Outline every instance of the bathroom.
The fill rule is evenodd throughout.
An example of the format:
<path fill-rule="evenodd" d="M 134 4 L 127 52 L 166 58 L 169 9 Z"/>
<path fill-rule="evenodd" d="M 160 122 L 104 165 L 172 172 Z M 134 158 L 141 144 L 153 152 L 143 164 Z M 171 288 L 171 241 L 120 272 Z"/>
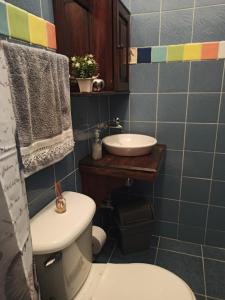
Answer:
<path fill-rule="evenodd" d="M 118 199 L 133 196 L 150 200 L 154 207 L 157 221 L 152 225 L 152 238 L 148 249 L 125 254 L 121 250 L 116 236 L 110 226 L 110 218 L 111 210 L 104 206 L 98 208 L 93 222 L 107 230 L 107 240 L 99 255 L 95 258 L 94 263 L 100 265 L 108 263 L 119 264 L 141 263 L 159 266 L 172 272 L 184 280 L 194 293 L 197 300 L 225 300 L 225 116 L 225 94 L 224 71 L 225 45 L 225 0 L 121 0 L 130 12 L 130 45 L 131 57 L 129 67 L 129 92 L 99 93 L 80 96 L 78 92 L 71 92 L 71 103 L 72 125 L 75 144 L 73 150 L 61 160 L 36 172 L 25 179 L 26 196 L 30 220 L 56 198 L 55 182 L 59 182 L 62 192 L 69 191 L 85 194 L 84 185 L 79 162 L 92 153 L 92 146 L 95 130 L 101 124 L 101 137 L 116 133 L 128 133 L 139 134 L 155 137 L 159 144 L 167 145 L 164 160 L 154 184 L 143 180 L 133 180 L 116 191 L 114 197 Z M 54 52 L 47 47 L 11 36 L 3 23 L 5 5 L 9 3 L 51 23 L 56 25 L 56 14 L 54 14 L 54 0 L 10 0 L 0 2 L 0 39 L 32 48 Z M 36 295 L 9 292 L 5 294 L 4 275 L 0 275 L 0 299 L 38 299 Z M 114 118 L 119 118 L 122 128 L 109 128 L 103 124 L 110 124 Z M 4 252 L 0 246 L 0 267 L 5 273 Z M 2 182 L 5 171 L 0 166 L 0 194 L 2 199 Z M 10 278 L 7 289 L 12 290 L 15 279 Z M 4 226 L 0 226 L 3 244 L 5 240 Z M 198 53 L 200 47 L 207 46 L 203 56 Z M 0 213 L 0 221 L 2 225 L 7 216 Z M 32 250 L 30 245 L 27 255 L 32 261 Z M 193 52 L 189 52 L 192 44 L 198 45 Z M 148 299 L 162 300 L 154 295 Z M 2 152 L 2 137 L 0 136 L 0 148 Z M 1 103 L 5 99 L 0 92 Z M 1 200 L 1 212 L 5 211 Z M 57 36 L 57 50 L 60 45 Z M 58 22 L 61 16 L 57 14 Z M 0 81 L 3 75 L 0 71 Z M 19 265 L 18 270 L 24 269 Z M 76 2 L 90 2 L 81 0 Z M 98 189 L 103 189 L 103 184 Z"/>

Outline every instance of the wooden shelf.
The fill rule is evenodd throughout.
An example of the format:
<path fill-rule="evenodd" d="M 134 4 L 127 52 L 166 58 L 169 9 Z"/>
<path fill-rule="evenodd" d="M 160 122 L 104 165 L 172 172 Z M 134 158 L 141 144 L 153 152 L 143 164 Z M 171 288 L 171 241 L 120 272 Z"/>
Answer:
<path fill-rule="evenodd" d="M 111 91 L 102 91 L 100 92 L 83 93 L 77 92 L 71 92 L 71 96 L 74 97 L 90 97 L 103 96 L 107 96 L 124 95 L 129 95 L 130 91 L 123 91 L 119 92 Z"/>
<path fill-rule="evenodd" d="M 102 203 L 111 192 L 114 189 L 125 185 L 127 178 L 147 181 L 151 183 L 154 182 L 158 174 L 165 154 L 166 146 L 164 145 L 157 144 L 150 154 L 144 156 L 130 157 L 122 157 L 113 155 L 108 153 L 104 153 L 103 158 L 97 161 L 93 160 L 89 155 L 80 161 L 79 166 L 82 181 L 83 193 L 93 198 L 99 207 Z"/>

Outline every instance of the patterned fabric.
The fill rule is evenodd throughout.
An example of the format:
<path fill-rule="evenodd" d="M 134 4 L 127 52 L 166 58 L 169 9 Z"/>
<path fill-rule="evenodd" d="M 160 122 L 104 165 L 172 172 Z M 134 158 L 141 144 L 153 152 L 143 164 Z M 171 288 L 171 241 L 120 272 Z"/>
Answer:
<path fill-rule="evenodd" d="M 27 201 L 24 180 L 20 174 L 16 145 L 15 138 L 16 124 L 12 104 L 8 79 L 8 75 L 6 63 L 3 52 L 2 44 L 0 42 L 0 101 L 1 105 L 0 114 L 0 271 L 0 300 L 34 300 L 38 299 L 38 295 L 34 285 L 32 249 L 27 205 Z"/>

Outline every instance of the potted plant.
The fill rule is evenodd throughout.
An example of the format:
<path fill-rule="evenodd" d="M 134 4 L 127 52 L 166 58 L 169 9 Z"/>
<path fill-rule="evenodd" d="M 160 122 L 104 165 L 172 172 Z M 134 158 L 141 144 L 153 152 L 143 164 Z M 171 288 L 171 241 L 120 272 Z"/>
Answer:
<path fill-rule="evenodd" d="M 80 92 L 92 92 L 93 82 L 95 78 L 97 78 L 96 74 L 97 68 L 97 64 L 92 54 L 88 54 L 84 56 L 81 56 L 83 57 L 77 56 L 71 57 L 71 61 L 72 73 L 75 77 L 77 81 L 79 86 Z"/>

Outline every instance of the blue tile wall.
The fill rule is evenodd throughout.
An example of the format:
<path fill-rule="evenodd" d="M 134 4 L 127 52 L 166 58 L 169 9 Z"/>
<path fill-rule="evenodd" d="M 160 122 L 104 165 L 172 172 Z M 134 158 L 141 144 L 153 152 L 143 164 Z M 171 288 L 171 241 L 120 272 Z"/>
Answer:
<path fill-rule="evenodd" d="M 223 77 L 224 61 L 216 61 L 150 64 L 130 65 L 130 87 L 131 93 L 129 99 L 120 97 L 118 102 L 110 100 L 111 117 L 120 110 L 120 117 L 125 120 L 124 127 L 125 131 L 152 135 L 157 137 L 159 143 L 167 143 L 167 152 L 165 160 L 153 190 L 153 196 L 159 220 L 155 227 L 155 234 L 218 246 L 225 247 L 225 146 L 225 81 Z M 131 0 L 129 4 L 132 15 L 131 22 L 131 46 L 143 48 L 147 46 L 160 46 L 169 44 L 218 41 L 224 40 L 225 28 L 225 0 L 153 0 Z"/>

